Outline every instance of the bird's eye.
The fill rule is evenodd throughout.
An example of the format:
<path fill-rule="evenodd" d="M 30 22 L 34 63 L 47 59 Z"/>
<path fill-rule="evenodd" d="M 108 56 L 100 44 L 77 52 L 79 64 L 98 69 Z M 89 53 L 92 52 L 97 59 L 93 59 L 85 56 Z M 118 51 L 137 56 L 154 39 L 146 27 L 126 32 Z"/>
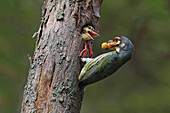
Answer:
<path fill-rule="evenodd" d="M 88 26 L 89 29 L 93 29 L 93 27 L 92 26 Z"/>
<path fill-rule="evenodd" d="M 116 41 L 120 40 L 120 37 L 114 37 L 113 41 L 114 40 Z"/>

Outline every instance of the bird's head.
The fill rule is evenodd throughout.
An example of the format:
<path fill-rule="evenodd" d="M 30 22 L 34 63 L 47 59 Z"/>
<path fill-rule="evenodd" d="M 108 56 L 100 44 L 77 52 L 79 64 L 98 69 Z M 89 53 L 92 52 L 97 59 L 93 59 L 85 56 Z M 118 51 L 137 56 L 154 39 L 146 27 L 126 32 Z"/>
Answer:
<path fill-rule="evenodd" d="M 119 37 L 114 37 L 113 40 L 110 40 L 106 42 L 102 43 L 101 48 L 105 50 L 115 50 L 115 47 L 119 46 L 119 45 L 121 42 L 121 38 Z"/>
<path fill-rule="evenodd" d="M 85 40 L 94 40 L 94 38 L 99 36 L 99 34 L 95 32 L 93 27 L 90 25 L 83 27 L 82 32 L 82 38 Z"/>

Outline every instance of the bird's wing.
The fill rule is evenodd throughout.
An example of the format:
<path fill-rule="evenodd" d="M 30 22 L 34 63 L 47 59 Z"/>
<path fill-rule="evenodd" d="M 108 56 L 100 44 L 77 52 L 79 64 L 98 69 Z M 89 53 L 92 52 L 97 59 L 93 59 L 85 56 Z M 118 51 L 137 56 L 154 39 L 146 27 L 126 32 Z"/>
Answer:
<path fill-rule="evenodd" d="M 112 51 L 113 52 L 109 52 L 101 55 L 86 63 L 82 70 L 81 71 L 80 75 L 79 76 L 79 80 L 82 81 L 84 77 L 85 79 L 86 77 L 86 76 L 90 75 L 92 73 L 98 71 L 96 70 L 100 70 L 100 68 L 104 67 L 109 61 L 110 60 L 111 60 L 109 56 L 111 56 L 111 55 L 116 57 L 117 55 L 117 53 Z"/>

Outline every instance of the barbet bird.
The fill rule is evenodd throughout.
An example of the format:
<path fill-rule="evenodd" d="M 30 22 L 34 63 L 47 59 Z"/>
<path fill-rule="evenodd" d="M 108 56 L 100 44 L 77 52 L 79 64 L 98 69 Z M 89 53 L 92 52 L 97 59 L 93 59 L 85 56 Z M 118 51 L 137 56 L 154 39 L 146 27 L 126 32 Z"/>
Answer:
<path fill-rule="evenodd" d="M 92 50 L 90 46 L 90 44 L 88 44 L 88 41 L 93 40 L 95 40 L 93 39 L 99 36 L 99 34 L 95 32 L 93 27 L 89 25 L 84 27 L 83 27 L 81 36 L 85 41 L 85 47 L 81 52 L 79 56 L 82 57 L 84 57 L 88 49 L 89 49 L 90 52 L 89 57 L 92 58 L 93 54 Z"/>
<path fill-rule="evenodd" d="M 112 51 L 100 55 L 93 59 L 91 58 L 82 58 L 81 60 L 86 63 L 82 69 L 78 78 L 79 80 L 79 86 L 83 88 L 89 84 L 91 84 L 98 81 L 103 79 L 109 76 L 119 69 L 119 68 L 129 60 L 130 60 L 132 56 L 134 51 L 134 47 L 130 40 L 127 38 L 123 36 L 122 36 L 114 38 L 112 41 L 111 41 L 104 43 L 107 44 L 104 49 L 108 49 Z M 108 45 L 112 43 L 112 47 L 111 45 Z M 102 48 L 105 46 L 102 44 L 103 45 Z"/>

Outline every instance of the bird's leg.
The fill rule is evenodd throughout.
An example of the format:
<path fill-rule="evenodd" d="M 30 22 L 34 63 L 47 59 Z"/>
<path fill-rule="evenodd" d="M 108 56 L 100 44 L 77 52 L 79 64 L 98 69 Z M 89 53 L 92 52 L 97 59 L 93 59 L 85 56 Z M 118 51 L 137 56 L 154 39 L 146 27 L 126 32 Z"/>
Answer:
<path fill-rule="evenodd" d="M 88 47 L 90 52 L 89 57 L 92 58 L 93 54 L 93 52 L 90 46 L 90 44 L 88 44 Z"/>
<path fill-rule="evenodd" d="M 84 57 L 87 50 L 87 43 L 85 41 L 85 47 L 81 52 L 79 56 L 82 57 Z"/>

